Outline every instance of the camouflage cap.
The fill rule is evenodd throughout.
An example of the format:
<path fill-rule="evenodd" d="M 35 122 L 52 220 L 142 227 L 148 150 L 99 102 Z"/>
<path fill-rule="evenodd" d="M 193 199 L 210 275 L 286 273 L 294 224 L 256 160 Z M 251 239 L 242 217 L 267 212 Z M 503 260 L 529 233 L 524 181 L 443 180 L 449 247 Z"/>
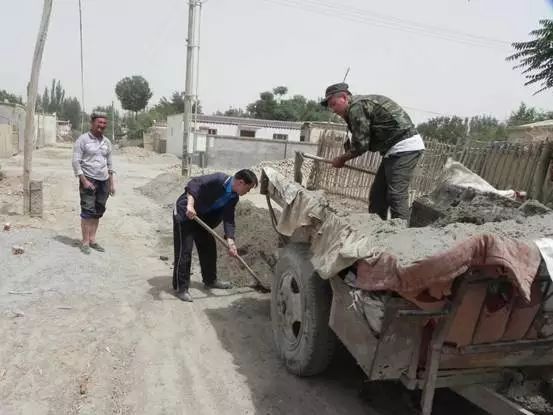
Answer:
<path fill-rule="evenodd" d="M 323 107 L 327 107 L 328 105 L 328 100 L 334 95 L 338 93 L 344 92 L 350 95 L 349 86 L 347 83 L 339 83 L 331 85 L 326 89 L 325 93 L 325 97 L 320 103 Z"/>

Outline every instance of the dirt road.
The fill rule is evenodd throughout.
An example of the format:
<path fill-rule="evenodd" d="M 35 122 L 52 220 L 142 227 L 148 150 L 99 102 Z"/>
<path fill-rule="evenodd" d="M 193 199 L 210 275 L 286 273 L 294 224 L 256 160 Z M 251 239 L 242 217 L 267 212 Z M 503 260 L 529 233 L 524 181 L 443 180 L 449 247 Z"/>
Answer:
<path fill-rule="evenodd" d="M 161 173 L 175 169 L 176 159 L 168 156 L 153 156 L 137 151 L 115 156 L 118 186 L 117 195 L 109 201 L 106 217 L 101 221 L 98 239 L 107 249 L 106 253 L 81 254 L 77 247 L 79 235 L 78 196 L 70 165 L 71 149 L 66 147 L 45 149 L 35 152 L 34 171 L 44 178 L 44 219 L 30 219 L 19 215 L 22 203 L 18 176 L 23 162 L 20 156 L 1 162 L 7 178 L 0 182 L 0 224 L 11 222 L 12 230 L 0 233 L 0 366 L 0 414 L 310 414 L 409 414 L 409 410 L 397 405 L 401 392 L 395 391 L 392 399 L 380 390 L 364 395 L 364 376 L 346 353 L 326 375 L 311 379 L 299 379 L 288 374 L 273 353 L 270 332 L 268 296 L 246 289 L 206 292 L 201 285 L 196 261 L 193 266 L 193 304 L 183 303 L 173 296 L 171 288 L 171 247 L 170 218 L 164 208 L 136 190 Z M 21 245 L 25 251 L 22 255 L 11 255 L 12 245 Z M 379 395 L 386 402 L 378 412 L 373 409 Z M 169 261 L 160 261 L 160 255 L 168 255 Z"/>
<path fill-rule="evenodd" d="M 13 158 L 1 164 L 8 177 L 0 185 L 0 221 L 13 223 L 11 231 L 0 233 L 0 256 L 2 264 L 0 283 L 0 329 L 3 339 L 0 343 L 0 414 L 7 414 L 270 414 L 330 414 L 344 411 L 350 414 L 368 413 L 367 405 L 358 396 L 358 384 L 362 378 L 353 365 L 356 381 L 341 382 L 341 371 L 328 377 L 304 381 L 287 374 L 275 357 L 271 346 L 268 296 L 247 290 L 204 292 L 195 271 L 193 288 L 194 304 L 184 304 L 171 294 L 170 263 L 159 260 L 160 254 L 169 256 L 168 241 L 170 220 L 160 206 L 134 190 L 178 162 L 170 157 L 141 157 L 120 155 L 115 158 L 119 191 L 110 201 L 98 235 L 108 252 L 84 256 L 76 247 L 78 239 L 78 196 L 71 172 L 69 148 L 43 149 L 35 153 L 34 171 L 44 177 L 44 220 L 32 220 L 13 214 L 20 210 L 19 186 L 14 186 L 21 171 L 21 157 Z M 13 245 L 22 245 L 26 253 L 16 257 L 10 252 Z"/>

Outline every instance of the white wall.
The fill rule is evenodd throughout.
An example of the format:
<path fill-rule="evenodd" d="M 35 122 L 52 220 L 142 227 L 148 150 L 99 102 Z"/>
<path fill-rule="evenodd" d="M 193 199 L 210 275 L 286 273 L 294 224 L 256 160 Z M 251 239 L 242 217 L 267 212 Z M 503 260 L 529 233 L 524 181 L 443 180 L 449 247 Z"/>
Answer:
<path fill-rule="evenodd" d="M 166 152 L 181 157 L 182 155 L 183 133 L 183 114 L 178 114 L 176 115 L 168 116 L 167 121 L 167 143 Z M 193 152 L 193 138 L 194 137 L 190 136 L 188 142 L 188 152 L 191 153 Z"/>
<path fill-rule="evenodd" d="M 17 104 L 8 104 L 0 102 L 0 124 L 8 124 L 17 126 L 19 138 L 19 151 L 23 151 L 24 142 L 25 116 L 26 112 L 24 106 Z"/>
<path fill-rule="evenodd" d="M 203 122 L 199 122 L 197 126 L 201 129 L 214 129 L 218 131 L 216 135 L 225 136 L 230 136 L 239 137 L 240 129 L 255 130 L 255 138 L 266 139 L 273 139 L 273 134 L 284 134 L 288 135 L 288 141 L 299 142 L 300 140 L 300 129 L 269 128 L 249 126 L 247 125 L 240 126 L 231 124 L 207 123 Z"/>
<path fill-rule="evenodd" d="M 34 133 L 34 144 L 40 147 L 53 145 L 56 143 L 57 133 L 57 118 L 53 115 L 49 115 L 35 114 Z"/>
<path fill-rule="evenodd" d="M 236 125 L 226 124 L 218 124 L 210 123 L 198 122 L 198 128 L 203 130 L 204 129 L 214 129 L 218 131 L 216 135 L 231 136 L 238 136 L 238 129 Z"/>
<path fill-rule="evenodd" d="M 18 139 L 17 132 L 13 129 L 17 127 L 7 124 L 0 124 L 0 158 L 8 158 L 12 156 L 18 152 Z"/>
<path fill-rule="evenodd" d="M 239 129 L 254 129 L 256 132 L 255 139 L 265 139 L 273 141 L 285 141 L 283 140 L 273 140 L 273 134 L 287 134 L 289 142 L 300 142 L 300 129 L 268 128 L 251 127 L 246 125 L 241 126 L 230 124 L 208 123 L 200 122 L 197 124 L 199 129 L 204 130 L 213 129 L 217 130 L 217 136 L 235 137 L 239 137 Z M 167 153 L 173 154 L 178 156 L 182 156 L 183 114 L 178 114 L 167 117 Z M 194 148 L 193 137 L 190 137 L 188 147 L 190 153 L 192 153 Z"/>

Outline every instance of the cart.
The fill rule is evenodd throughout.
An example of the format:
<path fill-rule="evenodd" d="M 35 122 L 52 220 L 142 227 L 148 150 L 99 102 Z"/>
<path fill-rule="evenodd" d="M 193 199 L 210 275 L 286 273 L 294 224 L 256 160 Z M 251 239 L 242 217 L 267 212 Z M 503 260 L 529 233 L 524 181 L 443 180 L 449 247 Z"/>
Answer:
<path fill-rule="evenodd" d="M 521 382 L 536 379 L 551 379 L 553 364 L 553 306 L 551 280 L 543 261 L 531 286 L 529 301 L 522 301 L 519 295 L 504 296 L 514 290 L 512 282 L 497 274 L 497 267 L 471 267 L 453 280 L 450 293 L 430 309 L 426 309 L 394 292 L 367 293 L 348 282 L 348 276 L 355 265 L 349 266 L 329 278 L 320 278 L 313 263 L 313 244 L 332 240 L 333 236 L 323 224 L 326 215 L 324 203 L 318 203 L 320 192 L 310 191 L 271 168 L 262 171 L 261 192 L 266 196 L 272 221 L 282 243 L 272 282 L 271 313 L 274 342 L 278 353 L 289 371 L 299 376 L 311 376 L 323 372 L 331 360 L 338 339 L 342 342 L 371 381 L 392 380 L 401 381 L 409 390 L 422 390 L 420 406 L 422 415 L 431 415 L 435 388 L 449 387 L 491 414 L 532 414 L 496 391 L 499 387 L 513 381 Z M 279 221 L 273 207 L 278 204 L 283 212 Z M 308 208 L 290 211 L 290 206 L 295 203 Z"/>

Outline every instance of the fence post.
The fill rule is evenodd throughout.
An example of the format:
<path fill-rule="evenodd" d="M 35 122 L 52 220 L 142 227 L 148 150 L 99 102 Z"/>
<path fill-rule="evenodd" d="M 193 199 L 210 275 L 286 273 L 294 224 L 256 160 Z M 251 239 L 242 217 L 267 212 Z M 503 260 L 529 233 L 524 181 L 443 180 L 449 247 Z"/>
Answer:
<path fill-rule="evenodd" d="M 462 150 L 461 145 L 463 137 L 460 135 L 458 135 L 455 144 L 453 148 L 453 152 L 452 157 L 455 161 L 457 161 L 461 162 L 461 158 L 459 154 L 461 152 L 462 154 Z"/>
<path fill-rule="evenodd" d="M 301 169 L 303 164 L 304 159 L 301 152 L 297 151 L 295 152 L 294 173 L 294 181 L 299 184 L 301 185 L 303 180 L 302 173 Z"/>
<path fill-rule="evenodd" d="M 543 146 L 536 170 L 532 182 L 532 192 L 533 198 L 542 201 L 543 199 L 543 193 L 545 181 L 548 179 L 549 171 L 549 166 L 553 153 L 553 146 L 551 142 L 545 141 L 543 144 Z"/>

